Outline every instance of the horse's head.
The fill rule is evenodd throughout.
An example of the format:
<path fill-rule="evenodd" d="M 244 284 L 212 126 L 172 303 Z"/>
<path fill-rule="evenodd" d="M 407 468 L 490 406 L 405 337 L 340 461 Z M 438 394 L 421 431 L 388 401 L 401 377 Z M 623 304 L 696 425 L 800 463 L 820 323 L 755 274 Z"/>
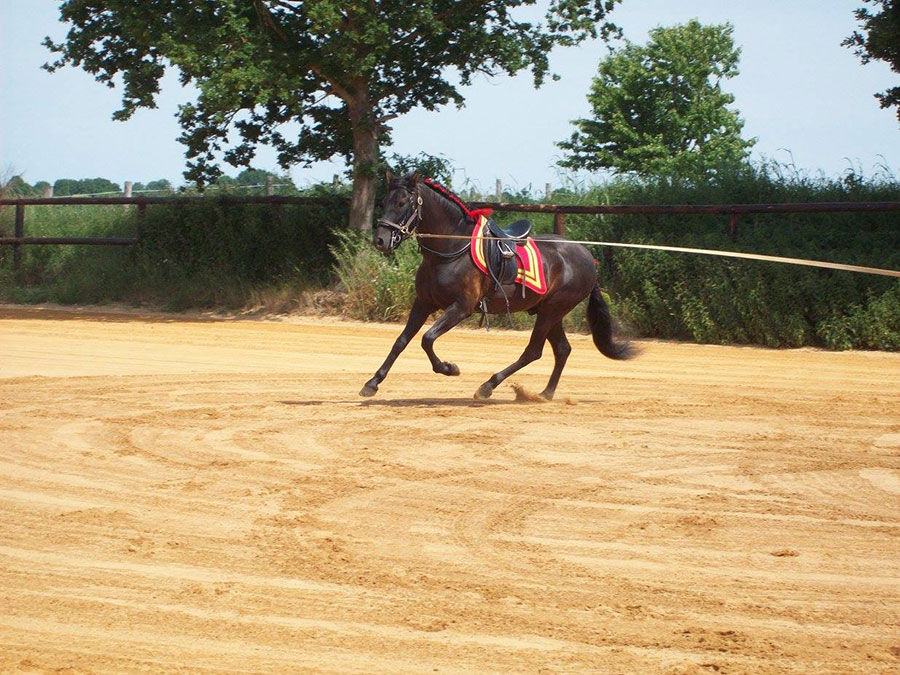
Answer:
<path fill-rule="evenodd" d="M 395 250 L 400 243 L 412 235 L 421 219 L 422 198 L 419 186 L 419 177 L 417 172 L 405 179 L 398 179 L 388 170 L 386 174 L 388 192 L 383 204 L 382 216 L 376 223 L 374 233 L 374 245 L 380 251 L 386 253 Z"/>

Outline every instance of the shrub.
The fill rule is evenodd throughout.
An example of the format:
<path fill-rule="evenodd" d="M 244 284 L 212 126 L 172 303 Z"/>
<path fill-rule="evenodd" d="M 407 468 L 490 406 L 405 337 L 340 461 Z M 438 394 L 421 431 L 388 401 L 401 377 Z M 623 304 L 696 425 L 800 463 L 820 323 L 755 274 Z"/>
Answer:
<path fill-rule="evenodd" d="M 335 270 L 346 294 L 345 313 L 352 318 L 363 320 L 395 321 L 405 319 L 415 296 L 415 273 L 421 260 L 414 240 L 408 240 L 399 246 L 392 255 L 384 255 L 376 250 L 367 236 L 358 232 L 346 232 L 339 235 L 338 243 L 331 248 L 335 261 Z"/>

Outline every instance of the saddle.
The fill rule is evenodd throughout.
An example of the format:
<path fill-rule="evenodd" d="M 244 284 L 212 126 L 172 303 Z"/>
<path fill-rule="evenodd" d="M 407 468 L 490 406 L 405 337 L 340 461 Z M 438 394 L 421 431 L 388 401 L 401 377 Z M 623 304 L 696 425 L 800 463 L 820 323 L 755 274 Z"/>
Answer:
<path fill-rule="evenodd" d="M 504 228 L 498 225 L 495 221 L 488 219 L 484 255 L 490 276 L 497 285 L 511 284 L 515 282 L 519 274 L 519 261 L 517 257 L 516 247 L 525 245 L 533 227 L 531 221 L 525 219 L 519 220 Z"/>

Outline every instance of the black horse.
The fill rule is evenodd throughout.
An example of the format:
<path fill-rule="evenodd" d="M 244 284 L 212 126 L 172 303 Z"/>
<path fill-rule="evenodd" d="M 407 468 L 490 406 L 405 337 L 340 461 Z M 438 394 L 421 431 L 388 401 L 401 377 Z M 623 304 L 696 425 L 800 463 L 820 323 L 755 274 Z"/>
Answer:
<path fill-rule="evenodd" d="M 563 317 L 588 295 L 587 315 L 595 344 L 601 353 L 612 359 L 629 359 L 637 354 L 629 341 L 613 339 L 613 319 L 597 284 L 595 260 L 584 246 L 568 242 L 555 234 L 534 236 L 542 255 L 547 290 L 542 294 L 513 285 L 498 284 L 476 266 L 469 251 L 474 224 L 471 213 L 455 195 L 429 181 L 422 181 L 417 174 L 398 180 L 388 171 L 388 194 L 385 200 L 382 218 L 375 224 L 374 241 L 375 248 L 386 253 L 392 251 L 405 239 L 415 234 L 420 236 L 419 243 L 423 258 L 415 278 L 416 296 L 407 323 L 381 367 L 359 392 L 361 396 L 373 396 L 396 359 L 432 313 L 440 309 L 445 311 L 423 336 L 422 345 L 436 373 L 453 376 L 460 372 L 456 365 L 438 358 L 432 348 L 435 340 L 474 313 L 479 306 L 490 314 L 527 311 L 537 317 L 528 345 L 519 359 L 484 382 L 474 396 L 478 399 L 489 398 L 496 387 L 512 374 L 541 357 L 545 340 L 550 342 L 556 363 L 542 397 L 552 399 L 571 349 L 562 325 Z M 426 235 L 454 235 L 458 238 L 430 238 Z"/>

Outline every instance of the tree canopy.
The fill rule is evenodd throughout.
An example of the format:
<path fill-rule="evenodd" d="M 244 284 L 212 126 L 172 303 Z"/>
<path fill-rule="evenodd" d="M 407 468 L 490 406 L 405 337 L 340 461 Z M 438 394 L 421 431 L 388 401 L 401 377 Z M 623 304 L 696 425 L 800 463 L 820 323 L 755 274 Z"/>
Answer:
<path fill-rule="evenodd" d="M 112 193 L 121 193 L 123 187 L 105 178 L 98 177 L 89 179 L 69 179 L 65 178 L 56 180 L 53 185 L 53 191 L 55 196 L 65 196 L 91 194 Z"/>
<path fill-rule="evenodd" d="M 886 62 L 895 73 L 900 73 L 900 4 L 895 0 L 862 0 L 880 11 L 873 11 L 866 7 L 861 7 L 855 10 L 855 15 L 861 26 L 861 30 L 855 31 L 841 44 L 853 48 L 864 64 L 878 59 Z M 883 108 L 896 107 L 898 119 L 900 121 L 900 86 L 893 86 L 875 95 Z"/>
<path fill-rule="evenodd" d="M 275 147 L 282 167 L 342 156 L 353 164 L 354 188 L 351 200 L 351 225 L 362 228 L 370 225 L 380 147 L 390 142 L 390 121 L 419 106 L 431 111 L 448 103 L 463 105 L 462 88 L 476 77 L 531 70 L 536 87 L 548 76 L 550 49 L 616 30 L 605 18 L 619 0 L 551 0 L 544 22 L 533 23 L 516 11 L 533 0 L 66 0 L 60 4 L 61 19 L 71 26 L 63 42 L 44 41 L 60 58 L 47 66 L 51 71 L 67 64 L 82 68 L 110 87 L 120 82 L 123 88 L 122 105 L 113 118 L 126 120 L 139 108 L 153 107 L 166 67 L 176 67 L 183 83 L 194 83 L 200 94 L 180 107 L 179 115 L 189 162 L 188 178 L 202 185 L 219 176 L 218 156 L 234 166 L 248 166 L 260 144 Z"/>
<path fill-rule="evenodd" d="M 646 46 L 627 42 L 600 63 L 588 97 L 594 116 L 573 121 L 576 130 L 569 139 L 557 144 L 568 153 L 558 164 L 568 168 L 632 173 L 643 177 L 708 178 L 723 170 L 738 166 L 746 159 L 755 141 L 741 138 L 743 122 L 738 112 L 729 107 L 734 101 L 733 95 L 722 90 L 722 81 L 737 76 L 740 50 L 734 46 L 731 24 L 705 26 L 693 19 L 686 24 L 652 29 Z"/>
<path fill-rule="evenodd" d="M 149 192 L 173 192 L 175 188 L 168 179 L 159 179 L 155 180 L 152 180 L 145 184 L 140 182 L 133 183 L 133 191 L 136 192 L 142 191 Z"/>

